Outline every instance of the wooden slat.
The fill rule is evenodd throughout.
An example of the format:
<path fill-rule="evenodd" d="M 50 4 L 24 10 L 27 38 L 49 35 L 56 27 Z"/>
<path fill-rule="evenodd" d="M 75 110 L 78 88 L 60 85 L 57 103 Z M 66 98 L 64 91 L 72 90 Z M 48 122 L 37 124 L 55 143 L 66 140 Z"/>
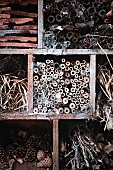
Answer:
<path fill-rule="evenodd" d="M 28 98 L 28 113 L 32 113 L 33 111 L 33 55 L 28 55 L 28 95 L 29 93 Z"/>
<path fill-rule="evenodd" d="M 4 36 L 8 34 L 37 34 L 39 32 L 36 30 L 0 30 L 0 36 Z"/>
<path fill-rule="evenodd" d="M 11 7 L 3 7 L 1 8 L 0 9 L 0 13 L 4 11 L 12 10 L 11 9 Z"/>
<path fill-rule="evenodd" d="M 0 14 L 0 19 L 5 18 L 3 19 L 10 18 L 10 15 L 8 14 Z"/>
<path fill-rule="evenodd" d="M 44 21 L 43 16 L 43 0 L 38 0 L 38 48 L 43 48 L 43 19 Z"/>
<path fill-rule="evenodd" d="M 96 80 L 96 55 L 90 55 L 90 102 L 92 107 L 93 115 L 95 112 L 95 104 L 96 90 L 96 82 L 95 84 Z"/>
<path fill-rule="evenodd" d="M 39 46 L 37 44 L 27 43 L 22 43 L 8 42 L 0 42 L 0 47 L 24 47 L 22 48 L 26 47 L 31 48 L 29 47 L 33 48 L 37 48 Z"/>
<path fill-rule="evenodd" d="M 6 36 L 4 37 L 0 37 L 0 41 L 1 41 L 5 42 L 11 40 L 9 41 L 17 40 L 22 42 L 26 42 L 30 41 L 33 42 L 37 42 L 37 38 L 35 37 L 26 37 L 22 36 L 24 37 L 20 36 Z"/>
<path fill-rule="evenodd" d="M 10 3 L 2 2 L 4 3 L 0 2 L 0 6 L 5 6 L 9 4 Z"/>
<path fill-rule="evenodd" d="M 59 121 L 57 120 L 53 120 L 53 170 L 59 170 L 59 127 L 58 129 L 59 125 Z"/>
<path fill-rule="evenodd" d="M 0 25 L 0 30 L 4 30 L 8 29 L 8 25 Z"/>
<path fill-rule="evenodd" d="M 36 30 L 38 29 L 38 26 L 36 25 L 25 25 L 21 26 L 14 26 L 13 29 L 18 30 L 28 30 L 32 29 L 33 31 L 33 29 Z"/>
<path fill-rule="evenodd" d="M 22 24 L 29 22 L 31 22 L 35 20 L 32 18 L 11 18 L 9 19 L 2 19 L 1 18 L 0 23 L 6 24 L 9 23 Z"/>
<path fill-rule="evenodd" d="M 0 0 L 0 4 L 1 6 L 11 4 L 9 3 L 15 4 L 13 3 L 17 3 L 21 5 L 26 5 L 31 4 L 36 5 L 37 4 L 37 0 L 20 0 L 22 1 L 17 0 L 13 1 L 15 0 Z"/>
<path fill-rule="evenodd" d="M 31 4 L 36 5 L 37 4 L 37 0 L 23 0 L 23 2 L 22 0 L 20 4 L 22 5 L 26 5 Z"/>
<path fill-rule="evenodd" d="M 35 48 L 37 49 L 12 49 L 14 50 L 10 49 L 0 49 L 0 54 L 30 54 L 45 55 L 57 55 L 57 57 L 63 55 L 70 55 L 68 56 L 75 55 L 93 55 L 91 54 L 96 55 L 101 55 L 105 56 L 104 52 L 103 51 L 99 49 L 94 49 L 96 50 L 92 49 L 62 49 L 64 50 L 60 49 L 41 49 Z M 113 57 L 113 50 L 104 49 L 105 53 L 109 55 L 112 55 Z"/>
<path fill-rule="evenodd" d="M 27 17 L 32 17 L 37 18 L 38 16 L 38 14 L 34 13 L 25 12 L 21 11 L 17 11 L 11 10 L 9 11 L 5 11 L 5 14 L 17 15 Z"/>

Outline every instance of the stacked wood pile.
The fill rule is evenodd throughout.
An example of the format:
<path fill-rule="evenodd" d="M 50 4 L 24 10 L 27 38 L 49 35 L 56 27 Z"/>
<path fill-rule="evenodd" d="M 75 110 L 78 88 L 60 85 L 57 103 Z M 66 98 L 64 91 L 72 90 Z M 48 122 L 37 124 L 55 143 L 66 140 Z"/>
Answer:
<path fill-rule="evenodd" d="M 37 46 L 37 31 L 38 13 L 37 0 L 31 0 L 33 1 L 27 0 L 22 0 L 24 1 L 18 0 L 1 0 L 0 3 L 0 46 L 4 48 L 5 47 L 15 47 L 32 48 L 36 48 Z"/>

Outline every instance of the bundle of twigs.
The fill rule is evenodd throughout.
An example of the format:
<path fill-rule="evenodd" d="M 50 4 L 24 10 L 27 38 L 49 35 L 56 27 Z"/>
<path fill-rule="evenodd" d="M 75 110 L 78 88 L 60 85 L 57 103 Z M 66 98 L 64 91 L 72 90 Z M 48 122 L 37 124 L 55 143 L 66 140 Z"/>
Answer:
<path fill-rule="evenodd" d="M 76 128 L 72 129 L 72 131 L 70 133 L 70 137 L 72 145 L 71 146 L 71 150 L 67 153 L 66 153 L 64 157 L 66 158 L 67 156 L 69 159 L 69 160 L 66 166 L 67 168 L 71 163 L 71 166 L 72 170 L 75 170 L 77 167 L 77 169 L 81 169 L 85 167 L 88 168 L 90 168 L 91 165 L 96 164 L 97 160 L 96 159 L 98 155 L 99 151 L 99 150 L 95 142 L 92 138 L 90 134 L 89 135 L 89 131 L 85 129 L 85 131 L 83 126 L 82 128 L 78 126 Z"/>
<path fill-rule="evenodd" d="M 65 141 L 62 137 L 62 139 L 60 145 L 61 146 L 60 151 L 60 165 L 61 170 L 76 170 L 80 169 L 85 170 L 109 170 L 113 168 L 113 143 L 112 132 L 105 133 L 102 126 L 97 122 L 93 122 L 94 128 L 96 124 L 96 129 L 93 128 L 93 125 L 91 129 L 88 124 L 82 125 L 83 126 L 78 125 L 73 128 L 72 129 L 69 134 L 69 140 L 66 135 Z"/>
<path fill-rule="evenodd" d="M 17 111 L 25 111 L 27 108 L 27 86 L 26 79 L 21 79 L 15 76 L 13 76 L 9 74 L 4 74 L 6 75 L 0 75 L 0 112 Z"/>
<path fill-rule="evenodd" d="M 110 130 L 108 129 L 113 129 L 113 118 L 112 120 L 111 115 L 113 111 L 113 72 L 111 63 L 110 63 L 111 69 L 105 64 L 103 65 L 98 65 L 98 72 L 97 81 L 101 90 L 101 93 L 100 91 L 97 99 L 97 112 L 96 112 L 98 117 L 99 117 L 103 120 L 105 121 L 105 127 L 104 129 L 108 128 L 106 129 Z M 108 61 L 110 62 L 110 60 Z"/>

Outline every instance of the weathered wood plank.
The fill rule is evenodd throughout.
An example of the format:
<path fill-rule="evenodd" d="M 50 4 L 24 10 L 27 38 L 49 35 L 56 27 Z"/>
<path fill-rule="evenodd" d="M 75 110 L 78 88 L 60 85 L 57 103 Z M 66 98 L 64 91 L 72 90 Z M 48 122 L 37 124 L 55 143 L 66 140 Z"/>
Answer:
<path fill-rule="evenodd" d="M 21 11 L 9 10 L 11 11 L 7 11 L 3 12 L 6 14 L 17 15 L 26 17 L 30 17 L 37 18 L 38 16 L 38 14 L 34 13 L 25 12 Z"/>
<path fill-rule="evenodd" d="M 0 9 L 0 13 L 4 11 L 12 10 L 11 9 L 11 7 L 3 7 L 1 8 Z"/>
<path fill-rule="evenodd" d="M 31 4 L 36 5 L 37 4 L 37 0 L 23 0 L 23 2 L 22 0 L 20 4 L 22 5 L 26 5 Z"/>
<path fill-rule="evenodd" d="M 13 29 L 18 30 L 28 30 L 32 29 L 33 30 L 37 30 L 38 28 L 38 26 L 36 25 L 24 25 L 22 26 L 14 26 Z"/>
<path fill-rule="evenodd" d="M 28 98 L 28 113 L 32 113 L 33 111 L 33 54 L 29 55 L 28 56 L 28 95 L 29 93 Z"/>
<path fill-rule="evenodd" d="M 21 5 L 26 5 L 31 4 L 36 5 L 37 4 L 37 0 L 21 0 L 23 1 L 17 0 L 0 0 L 0 5 L 7 5 L 11 3 L 13 3 L 11 4 L 17 3 Z"/>
<path fill-rule="evenodd" d="M 0 47 L 21 47 L 25 48 L 23 47 L 28 48 L 37 48 L 39 46 L 37 44 L 29 43 L 22 43 L 8 42 L 0 42 Z"/>
<path fill-rule="evenodd" d="M 0 30 L 4 30 L 8 29 L 9 26 L 7 25 L 0 25 Z"/>
<path fill-rule="evenodd" d="M 2 18 L 6 19 L 7 17 L 7 19 L 11 17 L 10 16 L 9 14 L 0 14 L 0 19 L 4 19 Z"/>
<path fill-rule="evenodd" d="M 22 42 L 26 42 L 30 41 L 33 42 L 37 42 L 37 38 L 35 37 L 26 37 L 22 36 L 24 37 L 20 36 L 7 36 L 3 37 L 0 37 L 0 41 L 5 42 L 11 40 L 9 41 L 17 40 Z"/>
<path fill-rule="evenodd" d="M 39 32 L 36 30 L 0 30 L 0 36 L 4 36 L 8 34 L 37 34 Z"/>
<path fill-rule="evenodd" d="M 29 22 L 33 22 L 35 20 L 32 18 L 12 18 L 8 19 L 1 19 L 0 21 L 1 25 L 2 23 L 5 24 L 9 23 L 22 24 Z"/>
<path fill-rule="evenodd" d="M 95 104 L 96 90 L 96 82 L 95 84 L 96 80 L 96 55 L 90 55 L 90 102 L 92 107 L 93 115 L 95 112 Z"/>

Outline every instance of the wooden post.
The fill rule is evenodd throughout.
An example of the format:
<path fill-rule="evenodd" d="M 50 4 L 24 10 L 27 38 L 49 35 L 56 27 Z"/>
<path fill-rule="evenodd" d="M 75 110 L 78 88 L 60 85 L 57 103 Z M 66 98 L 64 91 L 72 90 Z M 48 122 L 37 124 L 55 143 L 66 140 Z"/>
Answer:
<path fill-rule="evenodd" d="M 58 122 L 59 124 L 58 120 L 53 120 L 53 170 L 59 170 L 59 133 Z"/>
<path fill-rule="evenodd" d="M 96 55 L 90 55 L 90 101 L 93 111 L 93 115 L 95 112 L 95 104 L 96 90 Z"/>
<path fill-rule="evenodd" d="M 43 46 L 43 0 L 38 0 L 38 48 L 42 48 Z"/>
<path fill-rule="evenodd" d="M 33 56 L 34 55 L 30 54 L 28 56 L 28 113 L 32 113 L 33 111 Z"/>

